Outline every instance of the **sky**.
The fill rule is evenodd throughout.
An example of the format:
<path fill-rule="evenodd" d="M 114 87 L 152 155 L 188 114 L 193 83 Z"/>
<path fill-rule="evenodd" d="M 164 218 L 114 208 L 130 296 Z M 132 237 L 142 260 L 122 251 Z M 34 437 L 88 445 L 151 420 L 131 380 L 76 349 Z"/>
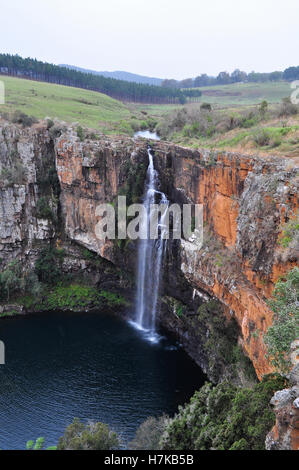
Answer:
<path fill-rule="evenodd" d="M 1 0 L 0 51 L 38 59 L 56 64 L 64 63 L 101 71 L 122 70 L 154 77 L 182 79 L 205 73 L 216 76 L 221 70 L 231 72 L 237 68 L 246 71 L 270 72 L 276 70 L 283 70 L 289 66 L 299 64 L 299 37 L 298 30 L 299 4 L 297 0 L 114 0 Z"/>

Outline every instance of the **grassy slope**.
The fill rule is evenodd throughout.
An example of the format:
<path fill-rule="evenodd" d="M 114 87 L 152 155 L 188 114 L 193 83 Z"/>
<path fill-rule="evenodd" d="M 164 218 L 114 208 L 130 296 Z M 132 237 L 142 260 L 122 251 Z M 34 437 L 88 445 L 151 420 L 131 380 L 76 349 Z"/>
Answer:
<path fill-rule="evenodd" d="M 203 91 L 202 101 L 203 101 L 224 106 L 237 105 L 248 105 L 255 104 L 264 100 L 266 100 L 270 103 L 278 103 L 281 99 L 290 95 L 292 91 L 288 82 L 269 82 L 265 83 L 239 83 L 231 85 L 227 85 L 198 88 Z"/>
<path fill-rule="evenodd" d="M 75 88 L 4 76 L 0 76 L 0 80 L 4 82 L 5 86 L 5 105 L 0 106 L 0 113 L 10 113 L 19 110 L 29 115 L 32 115 L 39 119 L 44 119 L 45 117 L 56 118 L 69 122 L 79 122 L 81 125 L 97 129 L 102 125 L 110 125 L 125 119 L 130 118 L 131 113 L 127 107 L 122 103 L 103 94 L 91 91 Z"/>

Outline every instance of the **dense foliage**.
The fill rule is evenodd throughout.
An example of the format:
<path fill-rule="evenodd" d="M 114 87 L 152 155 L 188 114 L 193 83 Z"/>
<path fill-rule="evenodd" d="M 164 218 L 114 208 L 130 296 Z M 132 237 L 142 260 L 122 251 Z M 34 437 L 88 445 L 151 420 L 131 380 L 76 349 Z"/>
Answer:
<path fill-rule="evenodd" d="M 216 77 L 203 74 L 194 78 L 188 78 L 180 81 L 172 79 L 167 79 L 162 82 L 162 87 L 183 88 L 191 88 L 221 85 L 225 85 L 243 82 L 255 83 L 274 82 L 282 80 L 290 81 L 299 79 L 299 66 L 297 67 L 289 67 L 284 72 L 280 71 L 276 71 L 268 73 L 262 73 L 252 72 L 248 74 L 245 72 L 237 69 L 230 74 L 225 71 L 220 72 Z"/>
<path fill-rule="evenodd" d="M 164 431 L 161 442 L 162 449 L 173 450 L 263 450 L 265 445 L 265 437 L 275 423 L 275 416 L 270 407 L 270 399 L 277 390 L 285 388 L 286 384 L 283 378 L 274 374 L 265 377 L 263 381 L 250 389 L 240 389 L 227 382 L 214 387 L 210 384 L 206 384 L 200 391 L 196 392 L 189 404 L 179 408 L 179 412 L 174 418 L 169 420 Z"/>
<path fill-rule="evenodd" d="M 24 59 L 17 55 L 4 54 L 0 54 L 0 73 L 22 78 L 26 78 L 69 86 L 82 88 L 99 92 L 121 100 L 127 101 L 147 103 L 184 103 L 186 99 L 182 91 L 169 88 L 124 81 L 74 70 L 39 61 L 35 59 L 29 58 Z"/>
<path fill-rule="evenodd" d="M 79 419 L 75 418 L 72 424 L 66 428 L 64 435 L 59 440 L 57 450 L 111 450 L 118 449 L 120 444 L 117 434 L 111 431 L 107 425 L 100 422 L 84 425 Z"/>
<path fill-rule="evenodd" d="M 281 279 L 277 282 L 274 290 L 273 297 L 269 302 L 269 304 L 274 313 L 273 325 L 269 328 L 265 337 L 265 341 L 268 347 L 269 354 L 274 365 L 283 372 L 290 368 L 288 353 L 289 355 L 291 343 L 299 337 L 299 268 L 296 267 L 288 273 L 285 279 Z"/>
<path fill-rule="evenodd" d="M 279 105 L 270 108 L 267 101 L 262 101 L 259 105 L 242 110 L 235 110 L 229 109 L 225 110 L 213 109 L 209 103 L 202 103 L 200 107 L 190 107 L 184 106 L 180 108 L 163 115 L 156 126 L 156 130 L 162 138 L 184 145 L 188 144 L 198 148 L 199 146 L 212 148 L 231 147 L 238 145 L 240 141 L 259 147 L 277 148 L 294 132 L 298 131 L 298 125 L 288 125 L 287 119 L 292 116 L 298 114 L 298 106 L 292 103 L 289 98 L 285 98 Z M 277 125 L 273 124 L 273 120 L 277 120 Z M 269 127 L 265 127 L 267 122 L 269 122 Z M 225 133 L 229 139 L 225 139 Z M 230 131 L 237 131 L 233 133 Z"/>
<path fill-rule="evenodd" d="M 40 282 L 43 282 L 50 285 L 53 285 L 58 282 L 61 278 L 61 267 L 63 262 L 64 256 L 64 252 L 54 247 L 49 247 L 45 248 L 41 251 L 39 256 L 36 262 L 35 268 L 35 272 L 38 277 Z"/>
<path fill-rule="evenodd" d="M 160 441 L 166 424 L 167 416 L 162 416 L 158 418 L 150 417 L 144 422 L 140 425 L 136 432 L 135 438 L 131 442 L 128 447 L 132 450 L 156 450 L 160 449 Z"/>

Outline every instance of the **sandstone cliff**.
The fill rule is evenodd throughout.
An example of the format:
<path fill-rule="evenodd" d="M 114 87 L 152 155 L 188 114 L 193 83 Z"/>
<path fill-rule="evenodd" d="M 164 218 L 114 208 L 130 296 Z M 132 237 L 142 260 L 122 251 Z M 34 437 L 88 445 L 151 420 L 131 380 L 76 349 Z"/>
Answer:
<path fill-rule="evenodd" d="M 189 252 L 186 245 L 174 246 L 168 261 L 172 268 L 166 269 L 165 294 L 189 306 L 202 303 L 202 295 L 218 299 L 227 318 L 234 317 L 240 327 L 239 342 L 251 360 L 259 377 L 271 371 L 263 341 L 263 334 L 271 324 L 272 316 L 266 302 L 278 277 L 299 261 L 295 255 L 282 256 L 279 237 L 285 223 L 296 215 L 298 208 L 298 168 L 292 167 L 288 161 L 278 158 L 262 158 L 208 151 L 197 151 L 180 147 L 167 143 L 154 143 L 155 158 L 162 186 L 172 202 L 191 202 L 204 204 L 205 236 L 203 249 L 198 252 Z M 0 249 L 2 268 L 10 259 L 20 258 L 25 266 L 33 266 L 41 246 L 53 240 L 68 247 L 70 254 L 65 264 L 65 270 L 89 270 L 81 255 L 73 256 L 78 244 L 98 254 L 113 264 L 134 273 L 136 244 L 130 242 L 125 249 L 117 243 L 99 241 L 95 235 L 96 216 L 95 209 L 100 202 L 114 203 L 118 194 L 125 194 L 131 199 L 141 197 L 147 161 L 147 141 L 127 138 L 101 136 L 96 139 L 87 137 L 82 143 L 73 128 L 56 127 L 49 129 L 42 124 L 26 129 L 2 121 L 0 133 Z M 180 323 L 176 317 L 176 322 L 164 320 L 164 324 L 180 335 Z M 46 202 L 51 211 L 50 215 L 41 210 L 41 200 Z"/>

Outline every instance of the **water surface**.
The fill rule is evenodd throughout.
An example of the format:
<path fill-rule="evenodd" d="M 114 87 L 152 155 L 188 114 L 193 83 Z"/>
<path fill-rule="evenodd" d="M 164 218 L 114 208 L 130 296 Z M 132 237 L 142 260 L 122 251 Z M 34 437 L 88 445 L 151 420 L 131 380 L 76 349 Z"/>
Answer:
<path fill-rule="evenodd" d="M 47 445 L 55 445 L 66 426 L 70 424 L 75 416 L 85 421 L 89 420 L 106 422 L 128 442 L 134 435 L 137 426 L 149 416 L 158 416 L 164 413 L 173 414 L 179 404 L 183 404 L 202 384 L 205 378 L 199 369 L 181 349 L 177 349 L 171 341 L 165 339 L 156 344 L 146 341 L 143 334 L 119 318 L 103 314 L 76 314 L 52 313 L 20 318 L 4 319 L 0 321 L 0 337 L 6 346 L 6 366 L 0 366 L 0 449 L 24 449 L 27 440 L 45 436 Z"/>
<path fill-rule="evenodd" d="M 156 140 L 160 140 L 160 138 L 156 132 L 152 132 L 148 130 L 144 130 L 146 131 L 139 131 L 135 133 L 134 137 L 136 138 L 140 137 L 148 139 Z"/>

